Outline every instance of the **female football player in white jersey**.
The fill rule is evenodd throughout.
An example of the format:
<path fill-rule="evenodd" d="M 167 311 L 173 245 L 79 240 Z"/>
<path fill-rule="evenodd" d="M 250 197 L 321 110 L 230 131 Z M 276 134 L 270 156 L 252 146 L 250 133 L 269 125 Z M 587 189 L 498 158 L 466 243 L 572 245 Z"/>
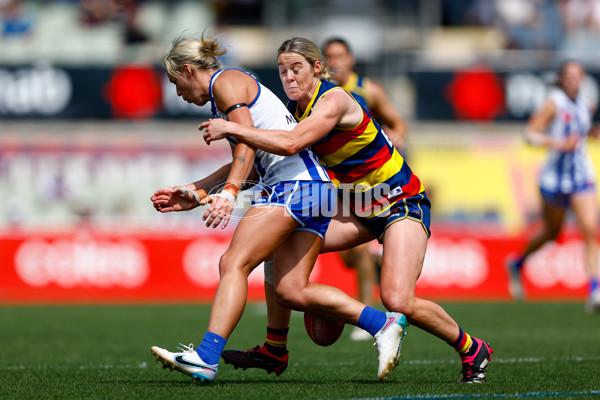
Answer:
<path fill-rule="evenodd" d="M 253 204 L 237 227 L 229 247 L 219 262 L 220 280 L 212 306 L 207 332 L 198 348 L 187 346 L 180 352 L 173 352 L 154 346 L 151 351 L 164 367 L 178 370 L 202 382 L 211 382 L 216 376 L 218 361 L 229 336 L 242 316 L 247 296 L 248 276 L 253 269 L 272 255 L 275 262 L 273 285 L 281 295 L 277 299 L 287 307 L 312 313 L 328 319 L 360 326 L 375 337 L 379 354 L 379 379 L 384 380 L 396 365 L 406 318 L 398 313 L 386 313 L 366 306 L 336 288 L 308 281 L 332 215 L 336 195 L 327 174 L 313 153 L 307 150 L 291 156 L 280 156 L 261 151 L 230 138 L 234 161 L 202 180 L 186 186 L 159 189 L 151 198 L 157 210 L 163 212 L 186 210 L 210 203 L 203 216 L 209 226 L 216 227 L 227 222 L 234 207 L 237 194 L 253 169 L 260 175 L 267 193 Z M 294 119 L 277 97 L 248 73 L 236 69 L 221 70 L 217 56 L 225 53 L 218 41 L 204 36 L 200 39 L 178 37 L 162 62 L 180 97 L 201 107 L 210 101 L 214 118 L 227 118 L 247 127 L 254 126 L 264 129 L 290 130 L 296 125 Z"/>
<path fill-rule="evenodd" d="M 592 129 L 592 119 L 596 106 L 579 90 L 586 74 L 580 62 L 570 61 L 564 64 L 560 70 L 557 88 L 553 89 L 541 109 L 532 116 L 525 131 L 525 138 L 531 144 L 547 148 L 548 156 L 540 177 L 540 188 L 542 200 L 542 214 L 543 228 L 528 244 L 522 253 L 509 262 L 511 293 L 517 298 L 521 298 L 523 294 L 520 282 L 522 267 L 526 259 L 546 242 L 556 239 L 561 229 L 568 206 L 572 208 L 584 238 L 585 246 L 585 262 L 590 278 L 590 294 L 586 307 L 590 313 L 600 308 L 600 292 L 598 288 L 598 251 L 597 238 L 598 204 L 594 169 L 586 147 L 586 137 Z"/>

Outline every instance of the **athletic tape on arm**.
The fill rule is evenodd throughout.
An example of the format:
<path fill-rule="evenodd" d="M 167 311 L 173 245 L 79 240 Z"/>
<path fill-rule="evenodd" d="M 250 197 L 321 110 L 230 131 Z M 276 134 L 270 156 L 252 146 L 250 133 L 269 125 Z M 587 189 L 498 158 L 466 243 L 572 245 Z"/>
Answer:
<path fill-rule="evenodd" d="M 183 186 L 179 188 L 179 192 L 182 194 L 188 193 L 192 195 L 195 198 L 197 205 L 200 205 L 200 198 L 197 192 L 185 186 Z"/>

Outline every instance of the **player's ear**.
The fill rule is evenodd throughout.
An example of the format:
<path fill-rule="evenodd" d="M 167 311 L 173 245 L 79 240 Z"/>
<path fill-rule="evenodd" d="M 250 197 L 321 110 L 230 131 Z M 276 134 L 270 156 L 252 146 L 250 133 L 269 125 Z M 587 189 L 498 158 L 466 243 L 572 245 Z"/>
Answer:
<path fill-rule="evenodd" d="M 182 68 L 182 73 L 184 73 L 191 76 L 193 68 L 188 64 L 184 64 Z"/>
<path fill-rule="evenodd" d="M 319 76 L 321 72 L 323 67 L 322 63 L 320 60 L 316 60 L 313 69 L 314 75 Z"/>

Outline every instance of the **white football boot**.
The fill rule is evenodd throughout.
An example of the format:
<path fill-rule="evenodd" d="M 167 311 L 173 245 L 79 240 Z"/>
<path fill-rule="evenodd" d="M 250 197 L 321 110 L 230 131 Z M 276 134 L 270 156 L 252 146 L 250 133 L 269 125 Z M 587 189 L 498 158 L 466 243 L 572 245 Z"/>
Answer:
<path fill-rule="evenodd" d="M 381 329 L 375 336 L 375 346 L 379 354 L 379 363 L 377 376 L 380 381 L 385 381 L 399 362 L 401 355 L 401 346 L 402 340 L 405 334 L 408 323 L 405 316 L 400 313 L 394 313 L 386 312 L 387 319 L 384 325 Z"/>
<path fill-rule="evenodd" d="M 210 365 L 205 363 L 200 357 L 194 349 L 193 343 L 187 346 L 180 343 L 179 349 L 183 352 L 173 353 L 156 346 L 151 347 L 151 352 L 156 358 L 156 362 L 162 362 L 163 368 L 167 368 L 181 372 L 190 376 L 196 381 L 203 383 L 210 383 L 215 379 L 218 368 L 218 364 Z"/>

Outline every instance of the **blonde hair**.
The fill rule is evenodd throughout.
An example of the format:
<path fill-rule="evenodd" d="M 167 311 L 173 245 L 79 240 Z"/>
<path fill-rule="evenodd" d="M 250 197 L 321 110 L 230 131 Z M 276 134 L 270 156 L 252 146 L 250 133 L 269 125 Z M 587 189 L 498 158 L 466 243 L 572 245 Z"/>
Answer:
<path fill-rule="evenodd" d="M 277 54 L 278 56 L 284 53 L 294 52 L 304 57 L 307 61 L 310 64 L 314 67 L 317 61 L 321 61 L 321 68 L 320 77 L 327 80 L 331 80 L 331 76 L 325 64 L 323 55 L 315 43 L 305 38 L 295 37 L 284 42 L 280 47 Z"/>
<path fill-rule="evenodd" d="M 208 70 L 221 68 L 221 64 L 217 57 L 228 53 L 215 38 L 207 37 L 203 33 L 200 39 L 181 35 L 174 39 L 171 47 L 163 59 L 163 66 L 169 76 L 180 77 L 182 68 L 184 64 L 189 64 L 195 68 Z"/>

